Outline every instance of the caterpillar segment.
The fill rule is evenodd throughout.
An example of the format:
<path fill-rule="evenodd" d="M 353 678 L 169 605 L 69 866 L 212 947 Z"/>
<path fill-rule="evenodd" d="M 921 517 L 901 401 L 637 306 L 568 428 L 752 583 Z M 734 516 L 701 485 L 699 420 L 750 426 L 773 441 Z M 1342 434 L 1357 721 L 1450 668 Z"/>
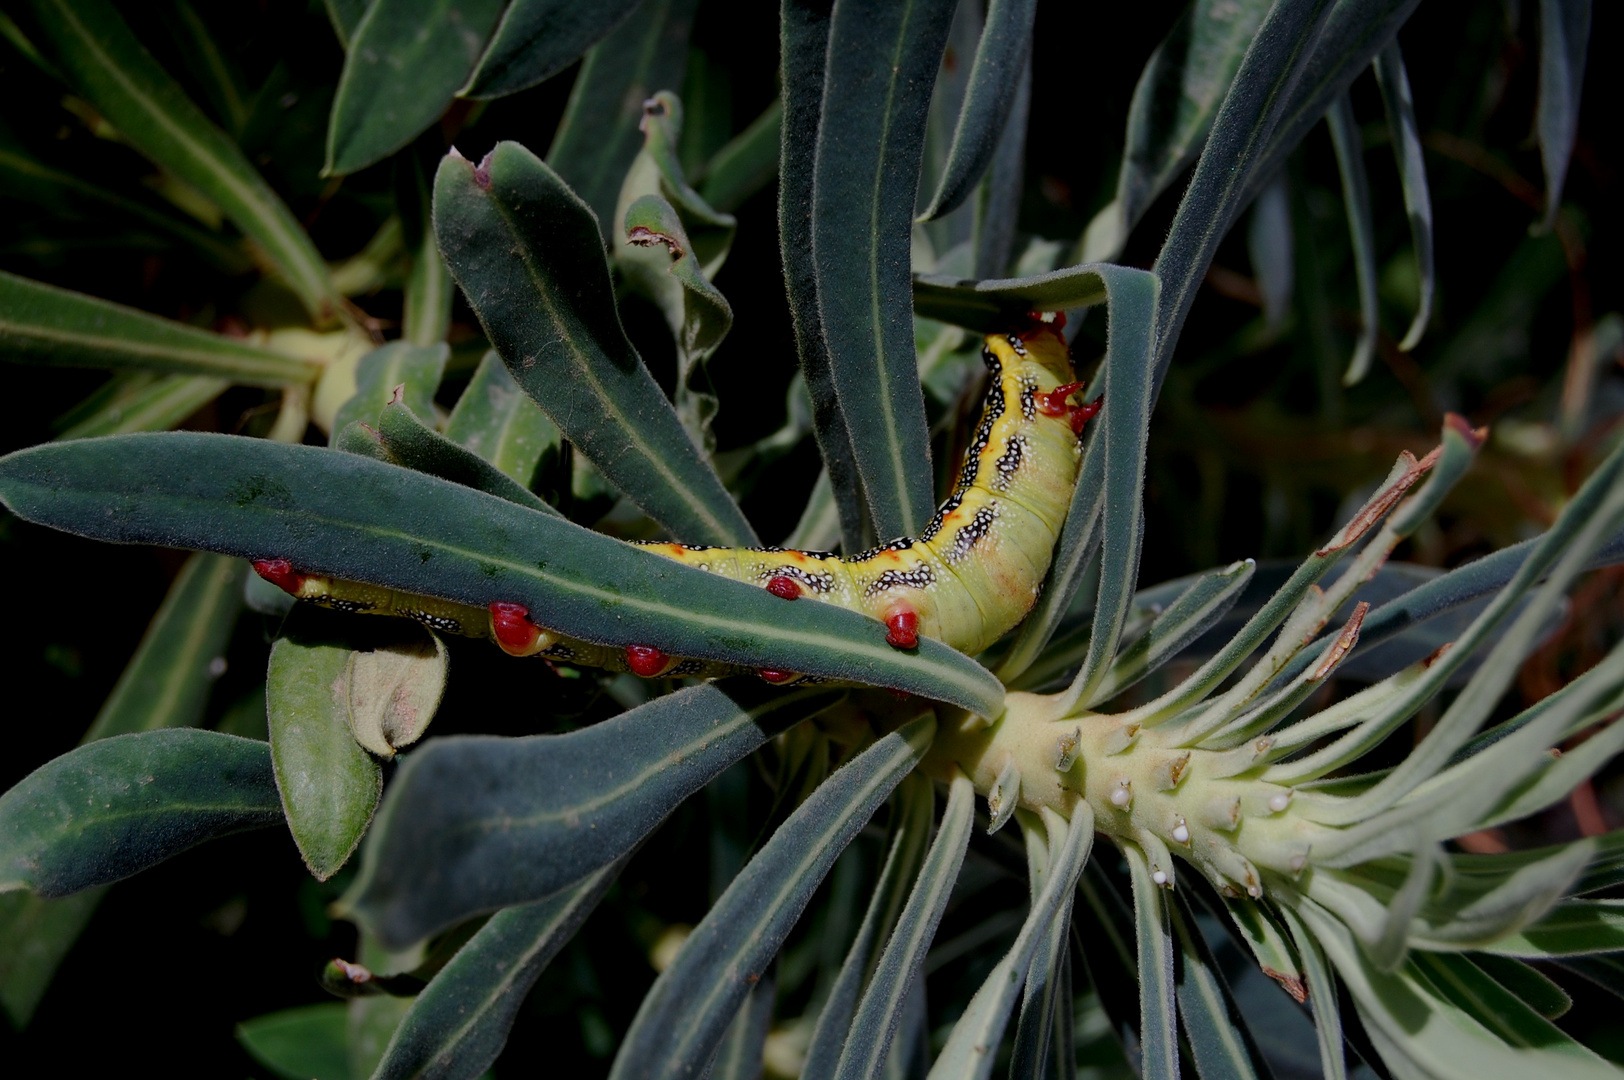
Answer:
<path fill-rule="evenodd" d="M 1079 436 L 1101 402 L 1073 403 L 1079 390 L 1057 316 L 1053 322 L 1034 319 L 1023 332 L 987 336 L 982 355 L 991 377 L 981 413 L 954 488 L 918 538 L 902 537 L 854 556 L 776 548 L 724 548 L 649 541 L 640 546 L 685 565 L 758 586 L 787 601 L 810 599 L 862 612 L 884 623 L 887 642 L 900 649 L 914 648 L 923 634 L 971 655 L 984 649 L 1023 619 L 1036 600 L 1075 486 L 1081 455 Z M 629 672 L 642 677 L 715 677 L 749 671 L 735 665 L 670 656 L 655 645 L 609 646 L 582 641 L 549 629 L 521 604 L 496 602 L 484 610 L 443 600 L 298 572 L 284 559 L 255 562 L 259 574 L 297 598 L 339 610 L 409 617 L 442 632 L 490 638 L 508 654 Z M 764 669 L 756 673 L 771 684 L 788 685 L 806 678 L 794 672 Z"/>

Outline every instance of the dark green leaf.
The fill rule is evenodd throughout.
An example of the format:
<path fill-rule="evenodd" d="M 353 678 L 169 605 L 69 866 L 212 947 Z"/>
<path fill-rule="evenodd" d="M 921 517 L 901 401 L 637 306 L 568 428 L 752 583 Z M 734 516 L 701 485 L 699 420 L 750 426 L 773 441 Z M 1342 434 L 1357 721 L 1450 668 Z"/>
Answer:
<path fill-rule="evenodd" d="M 1537 125 L 1546 180 L 1546 204 L 1540 228 L 1547 231 L 1554 226 L 1577 129 L 1591 23 L 1591 0 L 1540 0 L 1540 50 Z"/>
<path fill-rule="evenodd" d="M 374 1076 L 381 1080 L 415 1079 L 454 1080 L 478 1077 L 498 1056 L 528 992 L 552 958 L 567 943 L 617 876 L 622 864 L 616 862 L 594 872 L 577 885 L 544 900 L 498 912 L 460 948 L 417 997 L 394 1035 Z"/>
<path fill-rule="evenodd" d="M 318 323 L 338 318 L 342 306 L 321 256 L 296 219 L 245 156 L 241 149 L 202 113 L 140 43 L 108 0 L 34 0 L 34 10 L 57 61 L 78 89 L 118 131 L 149 158 L 211 199 L 245 235 L 256 242 Z"/>
<path fill-rule="evenodd" d="M 271 651 L 267 680 L 266 700 L 272 761 L 283 810 L 302 857 L 316 880 L 325 881 L 348 861 L 371 821 L 382 790 L 381 768 L 353 737 L 349 724 L 352 651 L 347 645 L 296 632 L 276 642 Z"/>
<path fill-rule="evenodd" d="M 936 274 L 922 274 L 914 277 L 914 307 L 918 315 L 988 333 L 1006 331 L 1032 310 L 1048 311 L 1073 310 L 1106 302 L 1109 290 L 1108 280 L 1113 273 L 1127 268 L 1084 264 L 1031 277 L 977 281 Z"/>
<path fill-rule="evenodd" d="M 1255 1043 L 1243 1013 L 1216 960 L 1201 935 L 1192 910 L 1182 895 L 1172 895 L 1169 910 L 1178 949 L 1177 996 L 1179 1014 L 1197 1070 L 1203 1080 L 1249 1080 L 1272 1077 L 1271 1071 Z"/>
<path fill-rule="evenodd" d="M 914 351 L 910 267 L 910 240 L 931 90 L 955 4 L 946 0 L 837 0 L 829 26 L 828 56 L 813 178 L 812 255 L 831 378 L 848 430 L 877 537 L 916 536 L 934 509 L 929 443 Z"/>
<path fill-rule="evenodd" d="M 557 427 L 521 389 L 494 350 L 486 354 L 444 426 L 446 437 L 480 456 L 527 490 L 550 455 L 556 458 L 561 448 L 561 435 Z"/>
<path fill-rule="evenodd" d="M 661 974 L 640 1007 L 610 1073 L 612 1080 L 691 1076 L 709 1062 L 744 997 L 761 976 L 839 854 L 924 753 L 936 728 L 933 717 L 925 716 L 884 737 L 829 777 L 793 814 L 743 870 L 692 933 L 674 963 Z"/>
<path fill-rule="evenodd" d="M 718 150 L 705 167 L 699 191 L 705 201 L 720 212 L 729 213 L 736 209 L 749 197 L 767 186 L 777 173 L 783 114 L 782 99 L 776 100 L 742 132 Z"/>
<path fill-rule="evenodd" d="M 465 0 L 451 5 L 440 0 L 371 0 L 349 43 L 328 126 L 326 172 L 339 175 L 355 172 L 379 161 L 408 144 L 443 113 L 473 71 L 506 5 L 505 0 Z"/>
<path fill-rule="evenodd" d="M 428 346 L 444 341 L 450 326 L 454 286 L 435 239 L 432 222 L 432 196 L 419 143 L 412 151 L 397 157 L 395 178 L 397 211 L 403 240 L 410 262 L 403 295 L 402 340 L 418 346 Z"/>
<path fill-rule="evenodd" d="M 38 768 L 0 797 L 0 889 L 30 888 L 41 896 L 55 897 L 120 880 L 209 839 L 274 823 L 281 817 L 267 744 L 212 732 L 181 729 L 118 736 L 87 744 Z"/>
<path fill-rule="evenodd" d="M 1164 888 L 1152 881 L 1152 870 L 1145 854 L 1135 847 L 1124 847 L 1124 852 L 1132 878 L 1140 984 L 1142 1075 L 1148 1080 L 1176 1080 L 1180 1076 L 1175 973 L 1175 946 L 1172 939 L 1171 919 Z"/>
<path fill-rule="evenodd" d="M 364 15 L 371 0 L 324 0 L 329 19 L 342 46 L 348 48 L 356 28 Z"/>
<path fill-rule="evenodd" d="M 938 219 L 962 205 L 993 161 L 1006 124 L 1011 117 L 1031 47 L 1036 0 L 991 0 L 968 80 L 968 86 L 943 172 L 929 207 L 920 216 L 920 221 Z"/>
<path fill-rule="evenodd" d="M 1482 954 L 1471 957 L 1471 962 L 1524 1003 L 1545 1018 L 1553 1020 L 1561 1017 L 1571 1009 L 1573 1000 L 1563 988 L 1538 970 L 1524 962 L 1507 957 Z"/>
<path fill-rule="evenodd" d="M 686 433 L 669 403 L 621 329 L 601 243 L 589 210 L 547 166 L 516 144 L 502 143 L 477 168 L 454 156 L 443 161 L 436 180 L 435 228 L 448 263 L 511 372 L 571 440 L 607 477 L 677 538 L 692 543 L 751 543 L 755 534 Z"/>
<path fill-rule="evenodd" d="M 625 175 L 644 141 L 639 128 L 644 101 L 661 89 L 676 91 L 681 87 L 688 54 L 688 41 L 697 0 L 644 0 L 635 18 L 628 18 L 587 53 L 572 89 L 568 106 L 547 154 L 547 162 L 593 212 L 606 243 L 614 233 L 614 212 Z M 580 10 L 596 10 L 591 4 Z"/>
<path fill-rule="evenodd" d="M 724 1036 L 713 1063 L 708 1080 L 758 1080 L 762 1076 L 765 1044 L 773 1018 L 776 990 L 776 980 L 773 970 L 769 969 L 750 989 Z"/>
<path fill-rule="evenodd" d="M 0 495 L 15 512 L 31 520 L 109 540 L 190 546 L 259 558 L 286 558 L 302 570 L 485 607 L 495 601 L 522 603 L 558 630 L 605 644 L 656 644 L 670 654 L 793 671 L 904 689 L 996 716 L 1003 688 L 984 668 L 929 638 L 913 653 L 886 646 L 882 625 L 866 616 L 824 603 L 787 604 L 765 590 L 710 574 L 476 491 L 354 454 L 226 436 L 180 433 L 113 437 L 34 447 L 0 460 Z"/>
<path fill-rule="evenodd" d="M 347 1045 L 347 1012 L 344 1003 L 331 1002 L 290 1009 L 257 1017 L 237 1025 L 236 1038 L 260 1064 L 286 1080 L 351 1080 Z"/>
<path fill-rule="evenodd" d="M 89 922 L 106 889 L 95 888 L 62 898 L 48 899 L 23 891 L 0 893 L 0 1008 L 16 1029 L 26 1028 L 64 958 Z"/>
<path fill-rule="evenodd" d="M 1372 362 L 1378 332 L 1377 275 L 1374 228 L 1368 183 L 1363 162 L 1363 143 L 1350 98 L 1345 94 L 1338 98 L 1326 116 L 1336 154 L 1349 230 L 1360 311 L 1360 327 L 1354 353 L 1343 379 L 1344 385 L 1354 385 L 1362 380 Z"/>
<path fill-rule="evenodd" d="M 1262 18 L 1270 6 L 1267 0 L 1198 0 L 1189 7 L 1152 54 L 1138 80 L 1130 106 L 1123 158 L 1114 199 L 1091 221 L 1081 247 L 1083 261 L 1117 259 L 1130 233 L 1147 209 L 1196 156 Z"/>
<path fill-rule="evenodd" d="M 382 447 L 392 461 L 412 469 L 500 497 L 521 506 L 562 517 L 559 512 L 482 457 L 427 427 L 405 404 L 393 403 L 384 408 L 378 420 L 378 432 Z M 513 387 L 513 394 L 528 407 L 534 405 Z"/>
<path fill-rule="evenodd" d="M 100 407 L 60 432 L 58 439 L 86 438 L 102 435 L 173 429 L 230 387 L 230 380 L 209 376 L 187 375 L 150 376 L 142 371 L 138 379 L 125 385 Z"/>
<path fill-rule="evenodd" d="M 228 337 L 176 323 L 112 303 L 0 272 L 0 348 L 8 360 L 69 366 L 151 370 L 212 376 L 243 384 L 273 386 L 310 383 L 320 371 L 319 366 Z"/>
<path fill-rule="evenodd" d="M 598 0 L 590 5 L 565 0 L 511 0 L 463 93 L 474 98 L 495 98 L 526 89 L 563 70 L 622 22 L 639 6 L 640 0 Z M 633 21 L 652 20 L 653 12 L 648 10 Z"/>
<path fill-rule="evenodd" d="M 973 246 L 974 250 L 974 274 L 979 279 L 996 279 L 1008 272 L 1015 244 L 1023 187 L 1027 131 L 1029 123 L 1032 91 L 1032 62 L 1029 55 L 1017 78 L 1017 88 L 1003 132 L 994 149 L 994 159 L 976 194 Z"/>
<path fill-rule="evenodd" d="M 549 896 L 625 854 L 689 795 L 774 734 L 830 705 L 839 692 L 807 689 L 777 695 L 753 680 L 731 680 L 689 688 L 578 732 L 525 738 L 463 737 L 435 740 L 410 757 L 388 790 L 349 902 L 358 917 L 387 943 L 405 944 L 477 912 Z"/>
<path fill-rule="evenodd" d="M 1410 351 L 1419 343 L 1429 321 L 1436 284 L 1432 210 L 1419 129 L 1415 115 L 1413 98 L 1399 45 L 1394 40 L 1380 52 L 1375 63 L 1376 78 L 1381 89 L 1389 131 L 1393 140 L 1396 163 L 1402 187 L 1419 276 L 1419 295 L 1416 313 L 1398 349 Z"/>
<path fill-rule="evenodd" d="M 434 395 L 449 357 L 449 348 L 444 343 L 424 346 L 398 341 L 381 346 L 362 357 L 356 370 L 356 391 L 337 411 L 332 427 L 335 433 L 358 420 L 376 429 L 381 414 L 394 398 L 395 388 L 402 387 L 401 404 L 419 415 L 432 416 Z"/>
<path fill-rule="evenodd" d="M 832 0 L 784 0 L 781 11 L 781 73 L 783 116 L 781 127 L 778 206 L 780 245 L 800 365 L 812 403 L 813 428 L 827 472 L 845 553 L 854 554 L 870 546 L 861 485 L 849 423 L 836 394 L 818 296 L 818 266 L 813 256 L 814 170 L 822 111 Z"/>

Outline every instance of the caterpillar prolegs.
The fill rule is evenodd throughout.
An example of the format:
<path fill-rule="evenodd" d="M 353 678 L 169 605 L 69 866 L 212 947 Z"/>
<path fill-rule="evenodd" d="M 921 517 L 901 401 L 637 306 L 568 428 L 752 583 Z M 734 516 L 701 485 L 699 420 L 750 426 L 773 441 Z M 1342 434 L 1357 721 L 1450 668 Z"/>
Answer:
<path fill-rule="evenodd" d="M 789 602 L 805 597 L 859 611 L 882 621 L 889 644 L 907 650 L 924 634 L 969 654 L 981 651 L 1019 622 L 1034 604 L 1076 484 L 1080 460 L 1079 435 L 1100 404 L 1072 404 L 1079 389 L 1058 320 L 1033 320 L 1024 331 L 985 337 L 982 356 L 991 376 L 979 419 L 953 490 L 918 538 L 903 537 L 853 556 L 775 548 L 720 548 L 651 541 L 649 550 L 681 563 L 764 588 Z M 644 677 L 677 676 L 714 677 L 744 670 L 727 664 L 669 656 L 655 644 L 620 647 L 590 643 L 545 628 L 545 615 L 512 603 L 492 602 L 488 611 L 448 601 L 302 573 L 284 559 L 256 561 L 257 573 L 297 598 L 341 610 L 412 618 L 442 632 L 492 638 L 506 653 L 631 672 Z M 769 683 L 791 683 L 801 678 L 795 672 L 759 671 Z"/>

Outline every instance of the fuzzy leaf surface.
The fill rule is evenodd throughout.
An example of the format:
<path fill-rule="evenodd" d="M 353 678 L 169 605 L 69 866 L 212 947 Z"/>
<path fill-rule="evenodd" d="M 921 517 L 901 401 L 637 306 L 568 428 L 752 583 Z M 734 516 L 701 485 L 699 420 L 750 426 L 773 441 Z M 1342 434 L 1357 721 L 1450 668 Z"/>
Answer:
<path fill-rule="evenodd" d="M 640 0 L 607 0 L 587 5 L 565 0 L 511 0 L 462 94 L 476 98 L 495 98 L 533 86 L 563 70 L 625 20 L 639 5 Z"/>
<path fill-rule="evenodd" d="M 557 427 L 515 381 L 495 351 L 486 353 L 446 422 L 445 436 L 486 460 L 518 484 L 528 488 L 547 454 L 558 454 L 562 437 Z"/>

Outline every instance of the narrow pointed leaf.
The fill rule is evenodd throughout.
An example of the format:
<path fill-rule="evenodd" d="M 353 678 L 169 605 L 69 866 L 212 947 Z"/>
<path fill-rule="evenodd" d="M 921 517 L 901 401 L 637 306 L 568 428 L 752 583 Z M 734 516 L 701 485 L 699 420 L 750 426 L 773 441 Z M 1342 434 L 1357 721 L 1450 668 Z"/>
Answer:
<path fill-rule="evenodd" d="M 326 880 L 347 862 L 372 819 L 382 788 L 381 768 L 353 738 L 348 721 L 351 649 L 344 644 L 298 635 L 278 640 L 272 648 L 267 678 L 266 700 L 272 760 L 284 813 L 304 861 L 317 880 Z"/>
<path fill-rule="evenodd" d="M 1398 349 L 1409 352 L 1418 344 L 1429 322 L 1436 284 L 1431 197 L 1427 180 L 1420 133 L 1415 114 L 1413 98 L 1400 47 L 1395 40 L 1382 50 L 1375 62 L 1376 77 L 1381 90 L 1411 233 L 1411 241 L 1416 255 L 1419 286 L 1417 311 Z"/>
<path fill-rule="evenodd" d="M 751 987 L 723 1039 L 714 1059 L 708 1080 L 757 1080 L 762 1076 L 765 1045 L 772 1021 L 775 1002 L 776 982 L 774 971 L 770 969 Z"/>
<path fill-rule="evenodd" d="M 515 739 L 470 736 L 436 739 L 409 757 L 388 791 L 347 904 L 386 944 L 407 944 L 473 914 L 549 896 L 625 854 L 691 793 L 766 740 L 838 699 L 839 691 L 807 688 L 777 695 L 750 680 L 732 680 L 689 688 L 573 734 Z"/>
<path fill-rule="evenodd" d="M 1306 991 L 1314 1018 L 1323 1076 L 1328 1080 L 1346 1080 L 1346 1070 L 1341 1011 L 1338 1004 L 1338 988 L 1325 954 L 1303 921 L 1291 907 L 1281 907 L 1280 912 L 1297 946 L 1297 953 L 1302 960 Z"/>
<path fill-rule="evenodd" d="M 853 450 L 877 537 L 916 536 L 934 509 L 928 436 L 914 350 L 910 268 L 910 239 L 932 85 L 955 4 L 947 0 L 837 0 L 830 23 L 828 57 L 815 164 L 811 240 L 821 318 L 835 393 L 852 435 Z"/>
<path fill-rule="evenodd" d="M 472 1080 L 485 1072 L 500 1053 L 528 993 L 545 968 L 580 927 L 617 876 L 623 864 L 615 861 L 586 877 L 582 882 L 547 899 L 499 911 L 470 938 L 417 996 L 393 1036 L 374 1075 L 379 1080 Z"/>
<path fill-rule="evenodd" d="M 1140 983 L 1140 1035 L 1144 1076 L 1156 1080 L 1175 1080 L 1180 1075 L 1175 972 L 1175 948 L 1172 938 L 1172 927 L 1163 888 L 1152 881 L 1151 870 L 1145 853 L 1128 846 L 1124 851 L 1132 880 Z"/>
<path fill-rule="evenodd" d="M 1017 87 L 1007 122 L 994 150 L 994 161 L 976 192 L 974 234 L 974 274 L 979 279 L 998 278 L 1009 271 L 1017 234 L 1019 213 L 1024 185 L 1027 132 L 1030 118 L 1032 91 L 1032 61 L 1029 53 L 1017 79 Z"/>
<path fill-rule="evenodd" d="M 318 323 L 336 319 L 342 306 L 323 259 L 299 223 L 234 142 L 204 115 L 138 40 L 108 0 L 35 0 L 34 10 L 55 58 L 77 89 L 135 148 L 212 200 L 235 225 L 261 249 Z"/>
<path fill-rule="evenodd" d="M 1073 310 L 1106 302 L 1110 293 L 1108 278 L 1121 268 L 1103 264 L 1081 264 L 1030 277 L 976 281 L 939 274 L 916 274 L 913 287 L 916 314 L 986 333 L 1007 332 L 1032 310 L 1047 311 Z"/>
<path fill-rule="evenodd" d="M 802 1073 L 803 1080 L 823 1080 L 834 1075 L 843 1050 L 849 1045 L 848 1032 L 866 982 L 875 971 L 877 957 L 890 937 L 924 859 L 934 819 L 935 797 L 933 784 L 921 774 L 915 774 L 898 786 L 891 813 L 891 837 L 885 860 L 862 921 L 820 1011 L 806 1053 Z"/>
<path fill-rule="evenodd" d="M 1247 231 L 1248 253 L 1261 298 L 1265 324 L 1271 332 L 1282 330 L 1291 309 L 1296 276 L 1294 235 L 1291 217 L 1291 194 L 1285 176 L 1280 174 L 1263 187 L 1252 207 Z"/>
<path fill-rule="evenodd" d="M 224 378 L 240 384 L 270 386 L 310 383 L 320 371 L 317 364 L 84 295 L 0 272 L 0 354 L 7 360 L 62 366 L 159 371 Z"/>
<path fill-rule="evenodd" d="M 232 384 L 230 380 L 209 376 L 187 375 L 169 375 L 160 377 L 144 378 L 101 408 L 61 431 L 57 437 L 62 440 L 147 431 L 171 430 L 220 395 Z"/>
<path fill-rule="evenodd" d="M 882 624 L 858 613 L 822 603 L 786 603 L 763 589 L 721 578 L 497 498 L 355 454 L 227 436 L 180 433 L 113 437 L 36 447 L 0 460 L 0 497 L 18 514 L 36 522 L 107 540 L 188 546 L 257 558 L 286 558 L 303 571 L 433 595 L 482 608 L 495 601 L 520 603 L 545 616 L 549 626 L 605 645 L 655 644 L 667 653 L 896 687 L 995 716 L 1003 688 L 983 667 L 932 639 L 922 639 L 916 652 L 887 646 Z"/>
<path fill-rule="evenodd" d="M 782 98 L 776 100 L 742 132 L 717 151 L 703 170 L 699 191 L 705 201 L 720 212 L 731 213 L 751 196 L 771 183 L 777 172 L 783 117 Z"/>
<path fill-rule="evenodd" d="M 871 1080 L 882 1075 L 910 995 L 920 992 L 919 977 L 928 951 L 957 880 L 974 822 L 974 789 L 969 780 L 961 775 L 952 781 L 943 820 L 889 941 L 854 1013 L 833 1075 L 842 1080 Z"/>
<path fill-rule="evenodd" d="M 0 894 L 0 1009 L 18 1031 L 26 1028 L 64 958 L 84 930 L 105 893 L 105 888 L 97 888 L 50 900 L 22 890 Z"/>
<path fill-rule="evenodd" d="M 400 222 L 402 242 L 410 262 L 404 288 L 401 339 L 414 345 L 427 346 L 444 341 L 450 328 L 454 286 L 435 239 L 432 222 L 431 190 L 420 142 L 413 151 L 396 158 L 395 184 L 397 216 Z"/>
<path fill-rule="evenodd" d="M 378 420 L 378 434 L 389 459 L 406 467 L 485 492 L 519 505 L 558 517 L 562 514 L 484 458 L 429 428 L 403 402 L 386 406 Z M 526 405 L 530 405 L 528 398 L 518 395 Z"/>
<path fill-rule="evenodd" d="M 1326 116 L 1337 160 L 1349 230 L 1360 313 L 1359 329 L 1354 354 L 1342 379 L 1346 386 L 1362 381 L 1373 359 L 1378 328 L 1377 273 L 1374 230 L 1368 182 L 1364 168 L 1362 139 L 1349 97 L 1344 93 Z"/>
<path fill-rule="evenodd" d="M 1129 234 L 1150 205 L 1195 158 L 1207 136 L 1223 98 L 1269 6 L 1266 0 L 1227 3 L 1220 0 L 1200 0 L 1190 6 L 1151 56 L 1139 78 L 1130 105 L 1123 158 L 1114 198 L 1090 224 L 1083 242 L 1082 260 L 1113 260 L 1120 254 Z"/>
<path fill-rule="evenodd" d="M 366 11 L 371 0 L 323 0 L 328 16 L 341 45 L 347 49 L 355 31 Z"/>
<path fill-rule="evenodd" d="M 1179 1017 L 1201 1080 L 1251 1080 L 1273 1076 L 1253 1038 L 1242 1011 L 1196 923 L 1193 910 L 1181 895 L 1174 895 L 1169 905 L 1169 914 L 1178 950 L 1177 977 L 1177 997 Z"/>
<path fill-rule="evenodd" d="M 814 184 L 817 142 L 805 134 L 817 131 L 822 121 L 823 93 L 833 0 L 784 0 L 781 10 L 782 106 L 778 204 L 779 239 L 799 361 L 812 404 L 813 428 L 826 469 L 846 554 L 855 554 L 868 546 L 861 478 L 852 441 L 851 422 L 838 399 L 818 295 L 819 271 L 813 252 Z"/>
<path fill-rule="evenodd" d="M 738 876 L 690 936 L 672 966 L 664 971 L 644 1000 L 610 1071 L 612 1080 L 691 1076 L 709 1061 L 743 999 L 767 967 L 836 858 L 927 749 L 936 725 L 927 715 L 886 736 L 833 774 L 798 808 Z"/>
<path fill-rule="evenodd" d="M 56 897 L 119 880 L 214 837 L 272 824 L 282 817 L 267 744 L 212 732 L 181 729 L 123 735 L 90 743 L 43 765 L 0 797 L 0 889 L 28 888 L 44 897 Z"/>
<path fill-rule="evenodd" d="M 341 175 L 359 171 L 407 145 L 442 114 L 473 71 L 506 5 L 505 0 L 467 0 L 453 5 L 434 0 L 371 0 L 351 39 L 333 103 L 327 132 L 326 173 Z"/>
<path fill-rule="evenodd" d="M 614 233 L 614 211 L 624 177 L 644 141 L 639 128 L 644 101 L 660 89 L 679 90 L 683 81 L 694 10 L 698 0 L 644 0 L 634 18 L 628 18 L 586 53 L 565 113 L 546 155 L 547 162 L 593 211 L 606 243 Z M 612 4 L 572 5 L 578 12 L 600 11 Z"/>
<path fill-rule="evenodd" d="M 1540 29 L 1539 92 L 1536 121 L 1546 180 L 1546 205 L 1540 228 L 1547 231 L 1554 226 L 1576 133 L 1590 32 L 1592 0 L 1540 0 Z"/>
<path fill-rule="evenodd" d="M 554 423 L 519 386 L 494 350 L 486 354 L 447 420 L 444 436 L 483 458 L 515 482 L 528 490 L 545 459 L 560 452 L 561 434 Z"/>
<path fill-rule="evenodd" d="M 1041 890 L 1035 898 L 1014 944 L 980 987 L 949 1035 L 948 1042 L 930 1073 L 930 1080 L 984 1080 L 991 1072 L 1007 1021 L 1033 958 L 1058 916 L 1069 911 L 1093 842 L 1093 817 L 1085 802 L 1076 805 L 1070 825 L 1047 808 L 1042 815 L 1050 836 L 1050 864 Z"/>
<path fill-rule="evenodd" d="M 1573 1000 L 1566 990 L 1531 965 L 1513 958 L 1482 954 L 1471 957 L 1471 962 L 1522 1002 L 1547 1019 L 1558 1019 L 1571 1009 Z"/>
<path fill-rule="evenodd" d="M 740 544 L 755 541 L 751 528 L 686 433 L 668 401 L 621 329 L 601 243 L 590 211 L 546 165 L 515 143 L 501 143 L 478 167 L 452 156 L 442 162 L 436 181 L 435 227 L 448 264 L 514 376 L 571 440 L 609 479 L 678 539 L 692 543 Z"/>
<path fill-rule="evenodd" d="M 988 6 L 984 25 L 971 68 L 966 95 L 957 122 L 947 160 L 929 208 L 920 215 L 922 222 L 939 218 L 964 204 L 991 163 L 1007 122 L 1010 117 L 1030 50 L 1036 0 L 993 0 Z"/>

